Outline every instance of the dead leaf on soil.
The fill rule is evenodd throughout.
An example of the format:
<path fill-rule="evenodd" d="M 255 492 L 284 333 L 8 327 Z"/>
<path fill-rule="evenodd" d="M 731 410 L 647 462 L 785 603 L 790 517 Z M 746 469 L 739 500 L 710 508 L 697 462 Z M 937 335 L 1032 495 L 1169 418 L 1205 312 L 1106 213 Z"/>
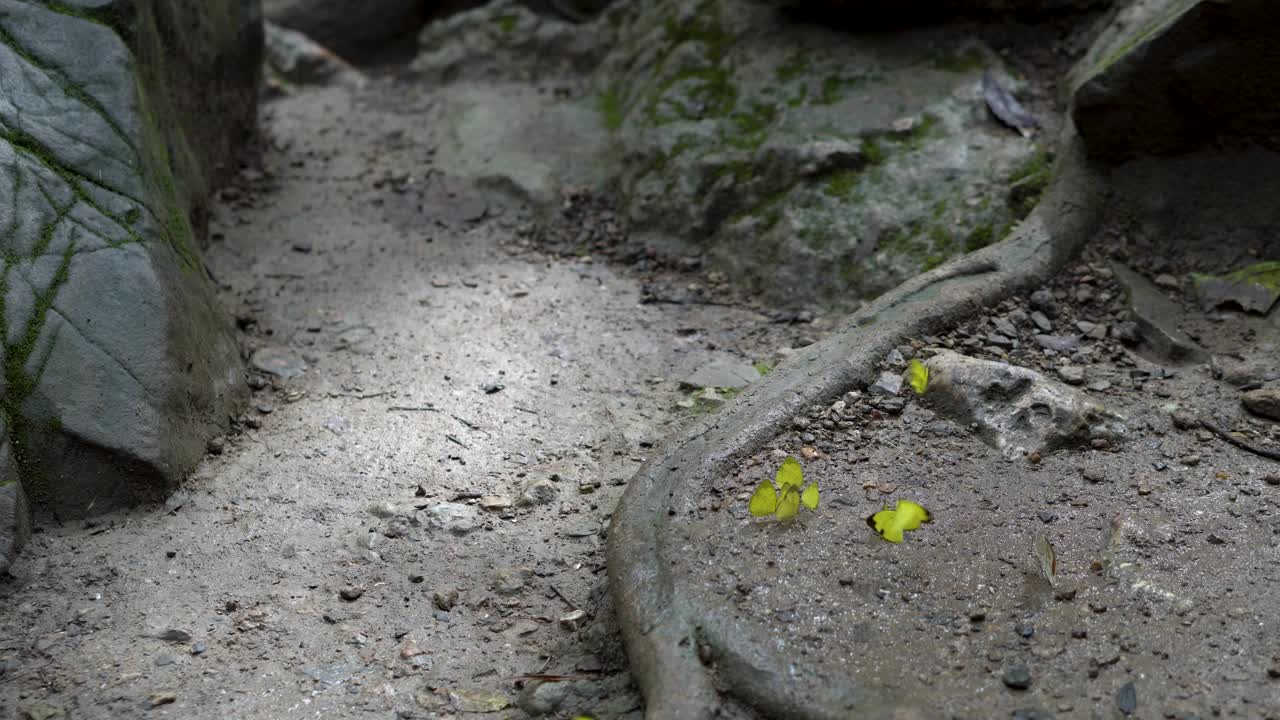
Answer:
<path fill-rule="evenodd" d="M 1024 137 L 1028 137 L 1032 134 L 1032 130 L 1039 126 L 1039 122 L 1028 112 L 1021 105 L 996 79 L 989 69 L 984 74 L 982 84 L 983 96 L 990 111 L 1004 124 L 1020 132 Z"/>

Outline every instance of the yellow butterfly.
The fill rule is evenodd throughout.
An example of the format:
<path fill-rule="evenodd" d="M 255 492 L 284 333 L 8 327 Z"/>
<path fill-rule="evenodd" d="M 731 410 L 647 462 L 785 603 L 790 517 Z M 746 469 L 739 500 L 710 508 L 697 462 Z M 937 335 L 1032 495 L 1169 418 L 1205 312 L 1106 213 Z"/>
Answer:
<path fill-rule="evenodd" d="M 819 500 L 819 490 L 816 481 L 801 489 L 804 484 L 803 471 L 798 461 L 789 455 L 783 462 L 776 474 L 777 490 L 769 479 L 763 480 L 754 491 L 749 503 L 749 510 L 752 515 L 758 517 L 773 514 L 780 519 L 789 519 L 798 514 L 799 507 L 803 505 L 810 510 L 816 510 Z"/>
<path fill-rule="evenodd" d="M 1055 584 L 1057 560 L 1055 548 L 1046 535 L 1042 534 L 1038 536 L 1034 547 L 1036 556 L 1040 560 L 1042 573 L 1052 587 Z"/>
<path fill-rule="evenodd" d="M 929 523 L 932 519 L 928 511 L 920 505 L 914 502 L 906 500 L 898 500 L 895 504 L 895 508 L 891 510 L 886 507 L 867 518 L 867 524 L 884 539 L 897 544 L 902 542 L 905 531 L 918 529 L 922 523 Z"/>
<path fill-rule="evenodd" d="M 909 363 L 905 372 L 905 376 L 908 383 L 917 394 L 924 394 L 927 388 L 929 375 L 928 368 L 917 359 L 913 358 Z"/>

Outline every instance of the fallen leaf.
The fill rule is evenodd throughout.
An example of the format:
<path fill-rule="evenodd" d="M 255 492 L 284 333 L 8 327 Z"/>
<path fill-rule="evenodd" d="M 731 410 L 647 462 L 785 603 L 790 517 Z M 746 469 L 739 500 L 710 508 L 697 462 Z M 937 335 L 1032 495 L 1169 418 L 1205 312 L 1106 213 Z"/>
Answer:
<path fill-rule="evenodd" d="M 1018 131 L 1025 137 L 1029 137 L 1033 129 L 1039 127 L 1039 122 L 1029 113 L 1020 104 L 1005 88 L 1000 85 L 989 69 L 984 74 L 982 84 L 983 95 L 987 105 L 993 115 L 1004 124 Z"/>

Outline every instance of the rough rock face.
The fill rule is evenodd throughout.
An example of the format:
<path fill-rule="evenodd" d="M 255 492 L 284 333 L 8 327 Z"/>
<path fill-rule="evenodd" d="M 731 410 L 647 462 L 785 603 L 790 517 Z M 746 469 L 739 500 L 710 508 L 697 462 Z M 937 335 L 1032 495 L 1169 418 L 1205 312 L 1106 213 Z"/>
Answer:
<path fill-rule="evenodd" d="M 873 23 L 916 24 L 925 21 L 956 17 L 989 18 L 995 16 L 1013 16 L 1024 20 L 1067 13 L 1103 9 L 1111 4 L 1111 0 L 899 0 L 891 3 L 865 2 L 857 0 L 756 0 L 775 7 L 793 9 L 827 21 Z"/>
<path fill-rule="evenodd" d="M 746 0 L 640 0 L 615 4 L 596 21 L 579 26 L 535 15 L 514 2 L 501 1 L 428 27 L 420 36 L 421 54 L 413 66 L 424 78 L 443 83 L 465 78 L 554 80 L 587 76 L 592 90 L 586 98 L 559 102 L 562 107 L 590 108 L 596 130 L 581 129 L 581 114 L 565 120 L 578 129 L 568 148 L 595 153 L 589 169 L 613 175 L 634 241 L 663 251 L 706 251 L 716 266 L 743 284 L 771 293 L 774 302 L 849 301 L 878 293 L 957 254 L 999 240 L 1034 206 L 1051 173 L 1045 148 L 994 122 L 981 99 L 981 78 L 988 68 L 1016 93 L 1022 88 L 1005 74 L 995 53 L 973 38 L 926 28 L 873 36 L 844 34 L 789 21 L 768 6 Z M 531 163 L 509 148 L 490 167 L 527 167 Z M 592 174 L 579 163 L 574 173 L 559 175 L 559 185 L 585 184 Z M 500 113 L 510 124 L 523 113 L 508 100 Z M 482 122 L 458 122 L 460 139 Z M 552 112 L 539 106 L 523 112 L 536 119 Z M 567 146 L 542 142 L 543 152 Z M 547 135 L 528 130 L 525 139 Z"/>
<path fill-rule="evenodd" d="M 0 485 L 0 573 L 9 568 L 17 554 L 30 537 L 30 511 L 24 490 L 20 482 L 15 479 L 11 479 Z"/>
<path fill-rule="evenodd" d="M 270 22 L 264 22 L 267 66 L 273 80 L 282 84 L 322 84 L 337 82 L 357 87 L 363 86 L 365 79 L 361 73 L 344 60 L 328 49 L 312 40 L 303 33 L 276 25 Z"/>
<path fill-rule="evenodd" d="M 1033 452 L 1045 452 L 1098 438 L 1117 439 L 1126 433 L 1122 419 L 1085 394 L 1045 377 L 1034 370 L 996 362 L 971 358 L 946 350 L 928 360 L 929 382 L 925 397 L 929 403 L 962 425 L 976 424 L 983 439 L 1010 457 Z"/>
<path fill-rule="evenodd" d="M 0 222 L 4 225 L 0 304 L 5 325 L 3 379 L 0 383 L 0 484 L 19 478 L 31 502 L 71 516 L 161 495 L 189 470 L 244 396 L 237 344 L 201 266 L 197 249 L 208 186 L 231 168 L 215 164 L 231 156 L 255 120 L 257 80 L 261 65 L 260 16 L 255 2 L 175 0 L 42 4 L 2 0 L 0 8 L 0 162 Z M 25 517 L 0 518 L 0 527 L 21 527 Z"/>
<path fill-rule="evenodd" d="M 429 3 L 422 0 L 262 0 L 267 18 L 282 26 L 302 32 L 318 43 L 344 56 L 353 56 L 375 49 L 385 41 L 412 32 L 425 20 L 428 9 L 445 3 Z"/>
<path fill-rule="evenodd" d="M 1275 41 L 1275 4 L 1267 0 L 1138 0 L 1122 8 L 1072 74 L 1073 120 L 1093 156 L 1114 161 L 1145 154 L 1174 154 L 1196 149 L 1221 136 L 1241 137 L 1274 149 L 1280 148 L 1275 129 L 1280 123 L 1280 48 Z"/>
<path fill-rule="evenodd" d="M 972 38 L 923 27 L 881 36 L 843 34 L 786 22 L 765 8 L 740 0 L 656 0 L 619 6 L 607 16 L 619 26 L 616 46 L 597 74 L 604 120 L 613 129 L 623 164 L 622 185 L 632 229 L 655 246 L 672 237 L 706 248 L 721 269 L 764 290 L 774 288 L 775 300 L 838 300 L 875 295 L 958 254 L 999 240 L 1033 205 L 1050 174 L 1042 148 L 991 120 L 979 93 L 984 69 L 991 69 L 1015 90 L 994 53 Z M 1005 190 L 1026 182 L 1038 188 L 1023 195 Z"/>

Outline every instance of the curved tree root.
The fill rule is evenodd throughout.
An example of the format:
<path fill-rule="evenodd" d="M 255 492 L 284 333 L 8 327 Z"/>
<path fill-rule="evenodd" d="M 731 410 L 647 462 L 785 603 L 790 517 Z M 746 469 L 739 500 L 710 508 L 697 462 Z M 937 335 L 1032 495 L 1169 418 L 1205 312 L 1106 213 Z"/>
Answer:
<path fill-rule="evenodd" d="M 1101 218 L 1106 182 L 1102 172 L 1086 160 L 1081 143 L 1068 126 L 1054 180 L 1044 199 L 1008 239 L 950 262 L 902 284 L 851 316 L 845 327 L 753 385 L 728 408 L 704 420 L 685 436 L 669 438 L 637 473 L 613 515 L 608 538 L 609 579 L 633 674 L 644 692 L 648 718 L 667 720 L 701 720 L 712 717 L 721 704 L 717 682 L 738 698 L 775 717 L 832 718 L 863 712 L 913 715 L 909 702 L 857 684 L 854 678 L 839 678 L 834 689 L 815 697 L 796 688 L 785 668 L 774 667 L 761 639 L 748 638 L 695 607 L 680 592 L 671 573 L 671 557 L 680 550 L 663 546 L 669 519 L 689 511 L 692 492 L 780 431 L 785 421 L 803 407 L 828 401 L 872 377 L 877 361 L 908 338 L 937 333 L 1010 295 L 1043 283 L 1070 261 L 1093 235 Z M 699 644 L 705 644 L 723 672 L 714 674 L 700 661 Z"/>

